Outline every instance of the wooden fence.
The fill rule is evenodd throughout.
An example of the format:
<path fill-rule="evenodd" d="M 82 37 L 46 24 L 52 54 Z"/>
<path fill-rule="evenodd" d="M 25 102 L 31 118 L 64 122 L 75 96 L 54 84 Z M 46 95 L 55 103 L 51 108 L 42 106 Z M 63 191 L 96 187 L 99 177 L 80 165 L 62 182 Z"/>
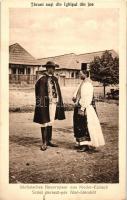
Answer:
<path fill-rule="evenodd" d="M 9 74 L 9 83 L 12 84 L 19 84 L 24 83 L 31 84 L 35 84 L 36 81 L 38 77 L 37 75 L 29 75 L 15 74 Z"/>
<path fill-rule="evenodd" d="M 12 84 L 20 84 L 24 83 L 29 84 L 35 84 L 36 80 L 38 79 L 39 75 L 30 75 L 14 74 L 9 74 L 9 83 Z M 75 86 L 80 83 L 80 79 L 70 78 L 68 78 L 60 76 L 58 79 L 61 86 Z"/>
<path fill-rule="evenodd" d="M 9 77 L 9 83 L 12 84 L 25 84 L 27 85 L 32 84 L 33 84 L 33 86 L 39 77 L 39 75 L 30 75 L 14 74 L 10 74 Z M 80 84 L 81 80 L 80 79 L 72 78 L 68 78 L 61 76 L 59 76 L 58 79 L 60 86 L 65 87 L 74 87 Z M 98 82 L 94 82 L 94 86 L 99 86 L 100 84 Z"/>
<path fill-rule="evenodd" d="M 59 82 L 61 86 L 69 87 L 70 86 L 74 86 L 78 85 L 81 81 L 80 79 L 70 78 L 63 77 L 59 77 Z"/>

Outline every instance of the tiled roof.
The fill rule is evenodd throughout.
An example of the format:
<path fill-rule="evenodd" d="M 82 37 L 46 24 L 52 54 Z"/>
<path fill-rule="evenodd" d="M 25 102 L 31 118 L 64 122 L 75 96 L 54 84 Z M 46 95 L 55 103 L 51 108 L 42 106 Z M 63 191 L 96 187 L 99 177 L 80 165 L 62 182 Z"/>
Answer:
<path fill-rule="evenodd" d="M 76 69 L 77 68 L 77 64 L 78 64 L 76 61 L 76 54 L 70 53 L 71 54 L 66 54 L 58 56 L 45 58 L 39 59 L 38 59 L 41 64 L 43 65 L 47 63 L 48 61 L 52 61 L 59 65 L 60 68 L 65 68 L 69 69 L 70 68 Z"/>
<path fill-rule="evenodd" d="M 94 57 L 98 57 L 99 56 L 100 58 L 105 51 L 97 51 L 99 52 L 95 52 L 82 54 L 77 55 L 77 59 L 81 61 L 86 61 L 84 62 L 89 63 L 94 60 Z M 113 58 L 116 57 L 118 57 L 117 53 L 113 50 L 108 50 L 108 52 L 112 54 Z"/>
<path fill-rule="evenodd" d="M 38 59 L 41 64 L 43 65 L 47 63 L 49 61 L 53 61 L 57 64 L 58 64 L 60 68 L 69 69 L 80 69 L 81 67 L 81 63 L 91 63 L 89 62 L 93 61 L 94 57 L 99 56 L 99 57 L 106 51 L 101 51 L 97 52 L 87 53 L 77 55 L 73 53 L 61 55 L 59 56 L 50 57 L 39 59 Z M 114 57 L 118 57 L 117 53 L 113 50 L 108 50 L 108 51 L 113 54 L 111 55 Z"/>
<path fill-rule="evenodd" d="M 30 65 L 40 65 L 39 61 L 37 60 L 29 53 L 20 45 L 17 43 L 14 44 L 9 46 L 9 63 L 11 64 L 15 64 Z"/>

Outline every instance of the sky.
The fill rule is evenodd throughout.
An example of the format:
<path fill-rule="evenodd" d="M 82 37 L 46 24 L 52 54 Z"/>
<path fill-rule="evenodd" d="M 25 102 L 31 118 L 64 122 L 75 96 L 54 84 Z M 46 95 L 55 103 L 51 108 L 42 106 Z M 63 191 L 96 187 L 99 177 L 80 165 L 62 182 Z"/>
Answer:
<path fill-rule="evenodd" d="M 113 49 L 118 53 L 119 23 L 119 14 L 118 9 L 114 8 L 96 8 L 92 9 L 84 8 L 11 8 L 9 14 L 9 36 L 10 44 L 18 43 L 26 49 L 30 53 L 36 58 L 41 58 L 54 56 L 72 53 L 78 54 L 87 53 L 105 50 Z"/>

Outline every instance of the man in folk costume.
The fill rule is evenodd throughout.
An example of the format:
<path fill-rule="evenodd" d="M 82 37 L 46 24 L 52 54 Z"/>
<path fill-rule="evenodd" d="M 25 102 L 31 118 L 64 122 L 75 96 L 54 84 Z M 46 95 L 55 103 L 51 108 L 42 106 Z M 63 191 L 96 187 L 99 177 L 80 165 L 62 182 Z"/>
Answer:
<path fill-rule="evenodd" d="M 58 146 L 50 141 L 52 140 L 52 124 L 56 119 L 61 120 L 65 119 L 65 116 L 63 102 L 59 85 L 58 80 L 54 75 L 55 68 L 59 66 L 54 63 L 55 62 L 49 61 L 43 66 L 46 67 L 46 73 L 42 75 L 36 83 L 35 86 L 36 103 L 34 117 L 34 122 L 37 123 L 41 124 L 41 128 L 42 140 L 41 150 L 44 151 L 47 149 L 47 146 L 56 147 Z"/>
<path fill-rule="evenodd" d="M 73 101 L 75 102 L 74 114 L 73 118 L 74 128 L 74 137 L 76 138 L 76 142 L 78 145 L 78 152 L 81 152 L 88 151 L 90 146 L 97 147 L 98 147 L 105 144 L 105 143 L 102 131 L 98 117 L 96 113 L 95 105 L 93 99 L 93 86 L 89 77 L 89 72 L 87 69 L 87 65 L 86 63 L 82 63 L 80 74 L 82 81 L 80 85 L 77 89 L 73 97 Z"/>

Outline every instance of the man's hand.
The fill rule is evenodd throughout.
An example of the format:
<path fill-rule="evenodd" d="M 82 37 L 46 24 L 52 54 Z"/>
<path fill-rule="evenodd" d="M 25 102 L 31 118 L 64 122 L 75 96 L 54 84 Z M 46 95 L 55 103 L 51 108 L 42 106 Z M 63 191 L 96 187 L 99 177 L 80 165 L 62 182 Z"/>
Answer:
<path fill-rule="evenodd" d="M 76 98 L 74 97 L 73 96 L 72 101 L 75 103 L 76 102 Z"/>

